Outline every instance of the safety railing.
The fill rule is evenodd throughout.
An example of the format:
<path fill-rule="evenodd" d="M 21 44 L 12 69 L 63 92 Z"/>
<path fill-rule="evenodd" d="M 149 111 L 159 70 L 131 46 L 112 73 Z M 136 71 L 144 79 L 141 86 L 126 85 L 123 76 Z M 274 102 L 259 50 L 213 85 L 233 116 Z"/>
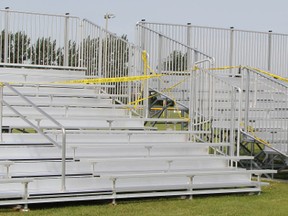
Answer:
<path fill-rule="evenodd" d="M 274 75 L 259 69 L 248 67 L 241 67 L 242 87 L 245 91 L 244 96 L 244 103 L 245 103 L 243 115 L 244 123 L 244 128 L 246 132 L 251 134 L 255 139 L 279 151 L 288 156 L 288 108 L 288 85 L 277 80 Z"/>
<path fill-rule="evenodd" d="M 80 62 L 79 47 L 81 36 L 79 33 L 79 28 L 81 20 L 77 17 L 70 16 L 69 14 L 63 15 L 56 15 L 14 11 L 7 9 L 5 10 L 0 10 L 0 15 L 1 19 L 0 26 L 1 33 L 0 38 L 0 53 L 1 59 L 0 63 L 3 65 L 12 65 L 41 66 L 57 67 L 61 66 L 70 67 L 81 67 Z"/>
<path fill-rule="evenodd" d="M 33 129 L 44 137 L 54 145 L 60 148 L 61 148 L 62 154 L 62 159 L 61 182 L 61 190 L 64 191 L 66 190 L 66 130 L 64 126 L 60 124 L 60 123 L 47 113 L 40 108 L 30 100 L 22 94 L 15 88 L 8 83 L 1 83 L 0 92 L 0 141 L 3 142 L 3 134 L 2 136 L 3 130 L 3 118 L 4 118 L 3 113 L 3 106 L 7 107 L 26 123 Z M 50 121 L 57 127 L 61 130 L 62 136 L 61 145 L 43 132 L 42 128 L 38 125 L 35 124 L 19 112 L 16 108 L 5 101 L 5 96 L 3 92 L 3 88 L 7 88 L 8 89 L 12 92 L 21 100 L 25 101 L 27 105 L 27 106 L 31 106 L 36 112 L 43 116 Z"/>
<path fill-rule="evenodd" d="M 174 101 L 176 107 L 189 109 L 189 117 L 190 121 L 189 126 L 189 131 L 199 132 L 199 135 L 195 138 L 203 141 L 225 143 L 231 143 L 230 148 L 220 149 L 223 152 L 230 155 L 239 155 L 241 121 L 242 92 L 240 88 L 232 85 L 209 72 L 214 63 L 214 58 L 189 46 L 152 29 L 144 23 L 137 24 L 137 42 L 143 49 L 147 51 L 147 61 L 150 67 L 146 68 L 146 73 L 162 75 L 159 79 L 152 79 L 148 85 L 158 93 L 160 92 Z M 235 141 L 237 145 L 235 150 Z M 223 112 L 223 110 L 228 111 L 230 112 Z"/>
<path fill-rule="evenodd" d="M 87 76 L 95 76 L 103 78 L 116 78 L 116 82 L 107 84 L 114 84 L 116 88 L 105 90 L 109 93 L 120 96 L 116 99 L 124 104 L 128 104 L 136 100 L 141 92 L 141 83 L 136 80 L 132 82 L 121 82 L 121 78 L 125 77 L 133 77 L 142 75 L 143 71 L 143 64 L 141 64 L 141 60 L 142 50 L 133 44 L 128 42 L 126 36 L 119 37 L 114 34 L 87 20 L 83 20 L 82 25 L 82 34 L 83 40 L 81 44 L 83 64 L 83 66 L 87 68 Z M 129 95 L 128 99 L 120 95 Z M 117 78 L 120 78 L 118 81 Z"/>
<path fill-rule="evenodd" d="M 192 72 L 190 76 L 191 77 L 190 94 L 190 109 L 189 116 L 190 114 L 191 127 L 193 131 L 203 131 L 210 130 L 210 133 L 202 135 L 202 140 L 218 143 L 230 143 L 229 149 L 220 149 L 220 151 L 232 156 L 233 155 L 240 156 L 240 139 L 242 108 L 243 105 L 242 100 L 242 91 L 239 87 L 231 85 L 229 82 L 223 80 L 207 70 L 197 66 Z"/>
<path fill-rule="evenodd" d="M 288 51 L 286 48 L 288 44 L 288 34 L 278 34 L 271 31 L 263 32 L 240 30 L 233 28 L 221 28 L 198 26 L 192 25 L 189 23 L 186 25 L 181 25 L 157 23 L 151 23 L 143 21 L 139 23 L 154 31 L 160 32 L 164 35 L 189 46 L 199 50 L 217 59 L 214 66 L 217 67 L 239 65 L 247 65 L 265 70 L 271 71 L 275 74 L 285 77 L 287 77 L 288 65 L 285 63 L 288 56 Z"/>
<path fill-rule="evenodd" d="M 149 67 L 144 68 L 144 74 L 153 74 L 164 75 L 159 79 L 152 79 L 145 85 L 167 95 L 179 104 L 183 104 L 188 106 L 189 100 L 189 91 L 187 91 L 190 85 L 188 80 L 191 69 L 196 61 L 207 59 L 211 61 L 206 61 L 204 67 L 208 68 L 211 62 L 213 62 L 213 58 L 200 51 L 175 40 L 161 33 L 147 27 L 145 24 L 139 23 L 137 26 L 137 45 L 147 52 L 144 62 L 148 62 Z M 146 89 L 144 97 L 148 97 L 148 89 Z"/>
<path fill-rule="evenodd" d="M 37 13 L 13 11 L 9 9 L 0 10 L 1 23 L 0 21 L 0 65 L 9 66 L 13 66 L 45 68 L 57 68 L 79 70 L 85 70 L 88 77 L 114 78 L 138 76 L 143 74 L 143 64 L 141 64 L 141 49 L 131 43 L 129 43 L 125 37 L 119 37 L 114 34 L 87 20 L 82 20 L 69 14 L 63 15 L 43 14 Z M 141 95 L 142 83 L 136 80 L 133 82 L 123 82 L 119 81 L 111 83 L 104 83 L 115 85 L 115 88 L 106 88 L 102 91 L 115 95 L 114 99 L 121 103 L 128 104 L 136 100 Z"/>

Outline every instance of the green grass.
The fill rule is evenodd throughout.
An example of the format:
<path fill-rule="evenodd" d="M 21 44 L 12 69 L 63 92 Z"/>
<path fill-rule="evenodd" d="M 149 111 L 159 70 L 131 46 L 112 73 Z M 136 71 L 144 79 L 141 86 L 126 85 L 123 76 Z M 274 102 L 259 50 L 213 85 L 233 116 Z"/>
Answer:
<path fill-rule="evenodd" d="M 61 216 L 70 216 L 75 215 L 92 216 L 115 216 L 147 216 L 184 216 L 188 215 L 199 216 L 247 216 L 251 215 L 256 216 L 283 216 L 287 215 L 288 209 L 288 183 L 281 183 L 273 182 L 271 185 L 263 188 L 263 192 L 260 196 L 256 195 L 239 194 L 229 195 L 197 196 L 192 200 L 185 199 L 184 200 L 177 197 L 171 198 L 147 199 L 119 200 L 116 206 L 111 205 L 110 202 L 103 202 L 75 203 L 40 205 L 31 205 L 30 207 L 31 211 L 26 213 L 20 212 L 16 212 L 10 209 L 0 209 L 0 215 L 13 216 L 21 215 L 42 216 Z"/>

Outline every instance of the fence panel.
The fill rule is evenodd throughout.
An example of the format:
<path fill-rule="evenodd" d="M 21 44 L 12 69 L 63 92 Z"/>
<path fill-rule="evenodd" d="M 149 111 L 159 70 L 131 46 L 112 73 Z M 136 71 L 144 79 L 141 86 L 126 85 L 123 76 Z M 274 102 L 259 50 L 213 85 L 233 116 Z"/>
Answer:
<path fill-rule="evenodd" d="M 157 23 L 139 22 L 143 25 L 152 30 L 160 33 L 175 40 L 199 50 L 215 58 L 215 67 L 242 65 L 243 66 L 249 66 L 259 68 L 270 71 L 276 74 L 284 77 L 288 77 L 288 64 L 286 60 L 288 56 L 288 34 L 277 34 L 270 31 L 266 32 L 262 32 L 239 30 L 232 28 L 217 28 L 198 26 L 194 26 L 190 24 L 184 25 L 167 24 Z"/>
<path fill-rule="evenodd" d="M 79 44 L 80 40 L 79 29 L 80 19 L 77 17 L 73 17 L 68 14 L 63 16 L 59 15 L 32 13 L 4 10 L 0 10 L 0 14 L 2 22 L 0 22 L 1 36 L 0 34 L 1 48 L 1 64 L 20 65 L 18 64 L 26 65 L 53 66 L 79 67 Z"/>
<path fill-rule="evenodd" d="M 288 138 L 288 123 L 287 119 L 288 113 L 288 87 L 275 80 L 263 74 L 259 73 L 259 71 L 249 68 L 245 68 L 241 70 L 242 76 L 243 89 L 245 89 L 245 111 L 243 116 L 244 118 L 245 130 L 257 139 L 261 139 L 265 143 L 276 149 L 284 154 L 288 155 L 288 146 L 287 142 Z"/>

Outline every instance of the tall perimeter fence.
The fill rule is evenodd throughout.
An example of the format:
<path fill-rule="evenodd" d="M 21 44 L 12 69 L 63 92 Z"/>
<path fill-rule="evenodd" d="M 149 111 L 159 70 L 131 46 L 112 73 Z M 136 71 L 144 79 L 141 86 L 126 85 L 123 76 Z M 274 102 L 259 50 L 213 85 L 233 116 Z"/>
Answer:
<path fill-rule="evenodd" d="M 68 69 L 75 70 L 84 70 L 87 77 L 112 78 L 138 76 L 143 74 L 143 64 L 141 61 L 142 50 L 137 47 L 133 44 L 128 42 L 125 36 L 119 37 L 103 28 L 87 20 L 83 20 L 78 17 L 68 15 L 59 15 L 13 11 L 9 9 L 0 10 L 0 32 L 0 66 L 11 67 L 24 66 L 26 67 Z M 117 100 L 127 103 L 137 99 L 141 93 L 142 83 L 138 81 L 128 82 L 122 82 L 121 81 L 105 84 L 114 84 L 116 88 L 105 89 L 110 93 L 118 95 Z M 132 97 L 126 98 L 122 95 L 129 95 Z"/>
<path fill-rule="evenodd" d="M 141 65 L 138 61 L 141 57 L 141 50 L 128 42 L 125 37 L 119 37 L 114 34 L 87 20 L 81 20 L 80 18 L 68 15 L 57 15 L 12 11 L 7 9 L 5 10 L 0 10 L 0 28 L 1 32 L 0 37 L 0 65 L 14 66 L 21 65 L 44 67 L 61 67 L 87 69 L 87 75 L 100 77 L 109 76 L 120 76 L 130 74 L 140 75 Z"/>
<path fill-rule="evenodd" d="M 272 31 L 266 32 L 249 31 L 243 30 L 238 30 L 232 27 L 230 28 L 219 28 L 196 26 L 190 24 L 184 25 L 180 25 L 157 23 L 151 23 L 143 21 L 138 24 L 180 42 L 188 46 L 214 57 L 216 60 L 214 67 L 233 66 L 238 65 L 254 67 L 269 71 L 283 77 L 288 77 L 288 61 L 287 63 L 288 55 L 288 34 L 283 34 L 273 33 Z"/>

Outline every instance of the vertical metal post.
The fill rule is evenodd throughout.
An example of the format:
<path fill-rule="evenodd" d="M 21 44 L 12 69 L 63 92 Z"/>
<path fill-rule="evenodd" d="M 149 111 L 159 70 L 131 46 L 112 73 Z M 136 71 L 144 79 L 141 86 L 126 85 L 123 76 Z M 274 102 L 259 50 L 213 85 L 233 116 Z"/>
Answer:
<path fill-rule="evenodd" d="M 145 80 L 143 83 L 143 98 L 145 99 L 143 103 L 144 107 L 144 113 L 143 113 L 146 118 L 149 116 L 149 99 L 148 101 L 149 91 L 148 80 Z M 140 35 L 141 42 L 140 40 L 141 45 L 141 49 L 144 51 L 145 51 L 146 45 L 146 38 L 145 29 L 141 26 L 140 25 L 141 29 L 141 37 Z M 143 60 L 142 62 L 142 68 L 144 68 L 143 73 L 144 75 L 148 75 L 147 72 L 147 66 L 145 66 Z M 142 19 L 141 21 L 141 25 L 145 26 L 145 19 Z M 149 61 L 148 56 L 146 56 L 147 60 L 148 61 Z"/>
<path fill-rule="evenodd" d="M 2 104 L 3 98 L 3 85 L 1 82 L 0 87 L 0 142 L 3 142 L 3 133 L 2 135 L 3 131 L 3 126 L 2 128 L 3 124 L 3 102 Z"/>
<path fill-rule="evenodd" d="M 61 185 L 61 189 L 63 192 L 66 191 L 66 132 L 65 128 L 62 128 L 62 168 Z"/>
<path fill-rule="evenodd" d="M 189 117 L 190 121 L 188 125 L 188 130 L 191 131 L 192 131 L 193 117 L 193 112 L 194 112 L 193 108 L 193 104 L 192 100 L 194 99 L 193 96 L 193 86 L 195 82 L 194 81 L 194 77 L 193 75 L 195 72 L 192 67 L 190 70 L 190 76 L 189 93 L 190 93 L 189 96 Z"/>
<path fill-rule="evenodd" d="M 66 13 L 65 16 L 66 16 L 65 18 L 64 35 L 64 66 L 68 66 L 69 64 L 69 13 Z"/>
<path fill-rule="evenodd" d="M 129 45 L 129 49 L 128 56 L 129 54 L 128 69 L 128 76 L 132 76 L 134 74 L 132 70 L 132 63 L 134 60 L 135 53 L 134 53 L 136 50 L 135 46 L 133 46 Z M 128 82 L 127 85 L 128 83 L 128 99 L 127 104 L 131 104 L 132 100 L 132 82 Z M 129 111 L 129 116 L 132 117 L 132 113 L 130 108 Z M 134 70 L 136 70 L 135 67 Z"/>
<path fill-rule="evenodd" d="M 8 63 L 8 58 L 9 46 L 8 48 L 9 44 L 8 45 L 9 41 L 9 37 L 8 39 L 9 35 L 9 7 L 4 8 L 6 9 L 5 16 L 5 24 L 4 35 L 5 33 L 4 40 L 4 63 Z"/>
<path fill-rule="evenodd" d="M 234 27 L 230 27 L 230 43 L 229 58 L 229 65 L 230 67 L 233 66 L 233 62 L 234 52 L 233 54 L 234 50 Z M 230 68 L 229 73 L 232 74 L 232 69 L 231 70 Z"/>
<path fill-rule="evenodd" d="M 239 97 L 238 108 L 238 115 L 237 120 L 238 118 L 237 127 L 237 142 L 236 140 L 237 144 L 237 155 L 239 158 L 240 154 L 240 137 L 241 133 L 240 129 L 241 129 L 240 127 L 242 115 L 242 90 L 239 88 L 237 88 L 238 93 Z M 236 161 L 236 166 L 237 168 L 238 164 Z"/>
<path fill-rule="evenodd" d="M 162 72 L 162 45 L 163 37 L 160 33 L 159 35 L 158 51 L 158 74 L 161 74 Z M 159 79 L 158 78 L 157 89 L 159 91 L 161 91 L 162 90 L 160 84 L 161 84 Z"/>
<path fill-rule="evenodd" d="M 272 49 L 272 30 L 269 30 L 268 39 L 268 63 L 267 67 L 268 71 L 271 71 L 271 65 Z"/>
<path fill-rule="evenodd" d="M 250 105 L 249 107 L 250 99 L 250 73 L 249 69 L 246 68 L 246 86 L 245 90 L 246 94 L 245 101 L 245 105 L 244 122 L 244 129 L 247 133 L 248 132 L 249 124 L 249 109 Z M 242 76 L 245 77 L 244 72 Z"/>
<path fill-rule="evenodd" d="M 24 188 L 23 199 L 25 200 L 24 207 L 22 211 L 24 212 L 28 212 L 29 211 L 28 204 L 28 183 L 30 182 L 24 182 L 23 185 L 24 183 Z"/>
<path fill-rule="evenodd" d="M 190 191 L 189 199 L 192 200 L 193 198 L 193 193 L 192 195 L 193 191 L 193 186 L 194 176 L 188 176 L 189 180 L 189 193 Z"/>
<path fill-rule="evenodd" d="M 141 26 L 141 37 L 140 35 L 141 39 L 141 43 L 140 41 L 141 44 L 140 45 L 143 51 L 144 50 L 146 49 L 146 44 L 145 46 L 146 43 L 145 38 L 146 40 L 145 33 L 145 29 Z M 141 25 L 146 26 L 145 25 L 145 19 L 142 19 L 141 21 Z"/>
<path fill-rule="evenodd" d="M 229 154 L 230 156 L 234 156 L 235 148 L 234 149 L 235 143 L 235 117 L 236 119 L 235 112 L 236 97 L 235 92 L 236 90 L 233 86 L 231 89 L 231 113 L 230 120 L 231 118 L 230 133 L 230 149 Z"/>
<path fill-rule="evenodd" d="M 187 23 L 187 47 L 188 45 L 187 50 L 187 69 L 189 70 L 192 66 L 193 65 L 192 60 L 192 53 L 191 46 L 192 48 L 191 39 L 191 32 L 192 28 L 191 23 Z"/>
<path fill-rule="evenodd" d="M 84 35 L 83 28 L 84 30 L 83 24 L 84 26 L 83 22 L 85 21 L 81 20 L 78 27 L 78 32 L 77 30 L 79 37 L 79 46 L 78 44 L 80 52 L 78 58 L 78 67 L 84 67 L 84 61 L 83 57 L 84 55 L 83 50 L 84 46 L 83 42 L 84 44 L 84 38 L 83 33 Z"/>
<path fill-rule="evenodd" d="M 143 85 L 143 92 L 144 90 L 143 94 L 144 104 L 143 103 L 144 107 L 144 117 L 147 118 L 148 118 L 149 114 L 149 98 L 148 100 L 149 94 L 149 81 L 147 78 L 143 83 L 144 87 Z M 148 75 L 147 72 L 149 71 L 145 70 L 144 71 L 144 75 Z M 148 60 L 148 55 L 147 58 Z"/>
<path fill-rule="evenodd" d="M 115 205 L 116 205 L 116 195 L 117 197 L 116 192 L 116 182 L 117 178 L 111 178 L 112 182 L 112 198 L 113 196 L 112 200 L 112 204 Z"/>
<path fill-rule="evenodd" d="M 108 29 L 108 18 L 105 18 L 105 15 L 104 17 L 106 21 L 105 22 L 105 40 L 104 55 L 104 68 L 103 77 L 107 77 L 108 76 L 107 69 L 107 59 L 108 53 L 107 55 L 108 51 L 108 31 L 107 33 Z"/>
<path fill-rule="evenodd" d="M 106 71 L 102 71 L 102 65 L 103 65 L 102 63 L 103 59 L 102 55 L 103 51 L 103 33 L 102 29 L 100 29 L 99 40 L 99 44 L 98 59 L 98 76 L 101 77 L 105 77 L 103 76 L 105 72 Z M 105 54 L 104 57 L 105 59 Z M 105 70 L 105 65 L 104 67 Z M 105 62 L 103 63 L 105 64 Z"/>
<path fill-rule="evenodd" d="M 196 68 L 196 64 L 192 64 L 194 65 L 190 68 L 189 67 L 190 73 L 190 82 L 189 89 L 190 93 L 189 98 L 189 114 L 190 124 L 188 124 L 188 128 L 190 132 L 191 131 L 193 130 L 194 118 L 195 109 L 196 101 L 196 89 L 197 85 L 195 73 L 198 71 L 194 70 Z M 197 53 L 199 52 L 195 51 L 194 52 L 194 63 L 197 62 L 198 55 Z"/>

